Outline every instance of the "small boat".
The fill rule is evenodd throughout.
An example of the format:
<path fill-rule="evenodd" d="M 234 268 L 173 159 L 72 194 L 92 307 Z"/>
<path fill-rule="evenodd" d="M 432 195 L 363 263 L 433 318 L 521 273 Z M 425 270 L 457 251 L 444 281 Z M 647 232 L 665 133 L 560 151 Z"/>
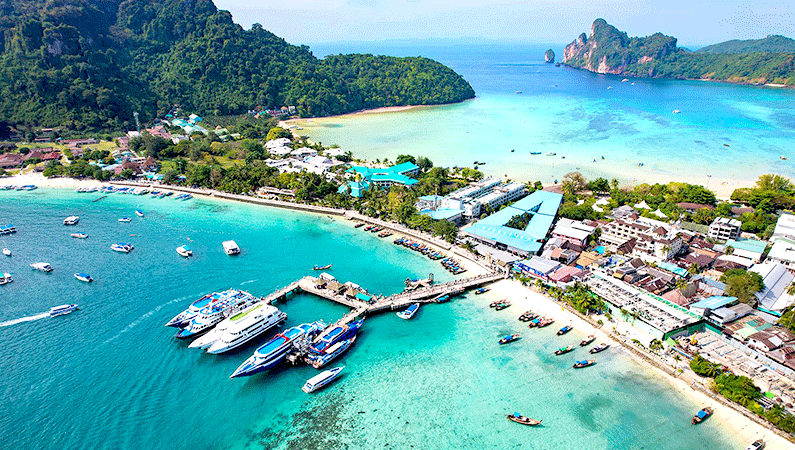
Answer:
<path fill-rule="evenodd" d="M 69 225 L 76 225 L 79 221 L 80 217 L 78 216 L 74 216 L 74 215 L 68 217 L 64 219 L 63 224 L 68 226 Z"/>
<path fill-rule="evenodd" d="M 571 331 L 574 328 L 570 325 L 567 325 L 558 330 L 557 335 L 561 336 Z"/>
<path fill-rule="evenodd" d="M 515 152 L 515 149 L 511 149 L 511 153 Z"/>
<path fill-rule="evenodd" d="M 442 295 L 434 299 L 435 303 L 445 303 L 449 301 L 450 301 L 450 295 L 446 294 L 444 295 Z"/>
<path fill-rule="evenodd" d="M 677 114 L 681 113 L 681 111 L 677 109 L 676 109 L 672 111 L 673 114 Z"/>
<path fill-rule="evenodd" d="M 520 339 L 520 335 L 518 334 L 514 334 L 512 335 L 507 335 L 503 337 L 499 340 L 499 344 L 502 345 L 507 344 L 509 343 Z"/>
<path fill-rule="evenodd" d="M 595 335 L 589 335 L 580 342 L 580 346 L 586 346 L 593 342 L 595 339 Z"/>
<path fill-rule="evenodd" d="M 587 367 L 596 364 L 596 360 L 584 360 L 582 361 L 577 361 L 573 366 L 575 369 Z"/>
<path fill-rule="evenodd" d="M 696 413 L 691 420 L 691 424 L 694 425 L 698 424 L 702 422 L 713 414 L 713 409 L 709 407 L 705 407 Z"/>
<path fill-rule="evenodd" d="M 0 285 L 4 285 L 13 281 L 13 279 L 10 273 L 2 273 L 0 276 Z"/>
<path fill-rule="evenodd" d="M 764 440 L 760 439 L 759 439 L 750 444 L 746 449 L 747 450 L 762 450 L 765 446 Z"/>
<path fill-rule="evenodd" d="M 110 248 L 114 251 L 119 252 L 128 253 L 134 248 L 132 244 L 130 243 L 118 243 L 116 244 L 112 244 Z"/>
<path fill-rule="evenodd" d="M 312 269 L 316 271 L 321 270 L 326 270 L 331 268 L 333 264 L 329 264 L 324 266 L 319 266 L 315 265 Z"/>
<path fill-rule="evenodd" d="M 780 160 L 786 161 L 788 158 L 786 156 L 782 155 L 780 156 Z"/>
<path fill-rule="evenodd" d="M 507 418 L 512 421 L 521 424 L 531 426 L 535 426 L 540 424 L 542 420 L 538 420 L 532 419 L 515 412 L 511 415 L 507 415 Z"/>
<path fill-rule="evenodd" d="M 594 354 L 599 353 L 607 349 L 610 345 L 606 343 L 602 343 L 594 347 L 589 350 L 589 353 Z"/>
<path fill-rule="evenodd" d="M 339 375 L 344 368 L 344 366 L 334 368 L 323 372 L 307 380 L 302 389 L 305 393 L 310 393 L 323 388 L 339 376 Z"/>
<path fill-rule="evenodd" d="M 184 245 L 176 248 L 176 252 L 181 256 L 185 257 L 189 257 L 192 255 L 192 251 L 188 245 Z"/>
<path fill-rule="evenodd" d="M 511 302 L 509 301 L 504 301 L 496 306 L 495 309 L 495 310 L 500 311 L 505 309 L 511 306 Z"/>
<path fill-rule="evenodd" d="M 140 210 L 136 209 L 135 212 L 136 216 L 140 217 L 144 217 L 144 213 Z"/>
<path fill-rule="evenodd" d="M 95 280 L 88 274 L 86 273 L 76 273 L 75 272 L 74 277 L 80 281 L 86 282 L 89 283 Z"/>
<path fill-rule="evenodd" d="M 359 228 L 365 225 L 363 224 L 365 223 L 360 222 L 354 225 L 355 228 Z"/>
<path fill-rule="evenodd" d="M 516 94 L 522 94 L 522 91 L 516 91 Z"/>
<path fill-rule="evenodd" d="M 88 238 L 88 234 L 84 233 L 74 233 L 70 234 L 71 237 L 80 239 L 84 239 Z"/>
<path fill-rule="evenodd" d="M 228 241 L 224 241 L 222 244 L 223 248 L 227 255 L 236 255 L 240 253 L 240 249 L 239 247 L 234 240 L 230 240 Z"/>
<path fill-rule="evenodd" d="M 545 317 L 540 320 L 537 325 L 538 328 L 542 328 L 552 324 L 553 322 L 554 324 L 554 319 L 548 318 Z"/>
<path fill-rule="evenodd" d="M 319 369 L 335 359 L 350 348 L 356 340 L 356 336 L 354 336 L 349 339 L 338 342 L 329 347 L 321 355 L 313 354 L 307 356 L 306 362 L 312 365 L 315 369 Z"/>
<path fill-rule="evenodd" d="M 415 315 L 419 308 L 420 304 L 418 303 L 412 303 L 406 310 L 396 313 L 396 315 L 402 319 L 407 320 L 409 320 Z"/>
<path fill-rule="evenodd" d="M 724 143 L 723 146 L 726 147 L 730 147 L 730 144 L 728 144 Z"/>
<path fill-rule="evenodd" d="M 123 217 L 125 218 L 119 218 L 118 221 L 123 223 L 127 223 L 131 222 L 131 218 L 127 217 Z"/>
<path fill-rule="evenodd" d="M 489 291 L 489 288 L 483 287 L 474 291 L 475 296 L 476 295 L 479 295 Z"/>
<path fill-rule="evenodd" d="M 43 262 L 37 262 L 30 265 L 33 269 L 44 272 L 50 272 L 54 269 L 53 268 L 49 263 Z"/>
<path fill-rule="evenodd" d="M 572 351 L 575 347 L 571 345 L 570 346 L 562 347 L 555 351 L 554 354 L 560 356 L 558 355 L 562 355 Z"/>
<path fill-rule="evenodd" d="M 545 155 L 548 156 L 555 156 L 556 154 L 556 152 L 549 152 Z"/>
<path fill-rule="evenodd" d="M 7 248 L 3 248 L 2 251 L 2 253 L 6 256 L 12 256 L 12 254 L 11 250 Z"/>
<path fill-rule="evenodd" d="M 540 151 L 532 151 L 531 150 L 530 155 L 540 155 L 543 153 Z"/>
<path fill-rule="evenodd" d="M 625 82 L 624 83 L 629 81 L 629 79 L 625 78 L 621 80 L 621 82 Z"/>
<path fill-rule="evenodd" d="M 51 317 L 59 316 L 68 314 L 80 308 L 77 304 L 67 304 L 63 305 L 57 306 L 50 308 L 49 313 Z"/>

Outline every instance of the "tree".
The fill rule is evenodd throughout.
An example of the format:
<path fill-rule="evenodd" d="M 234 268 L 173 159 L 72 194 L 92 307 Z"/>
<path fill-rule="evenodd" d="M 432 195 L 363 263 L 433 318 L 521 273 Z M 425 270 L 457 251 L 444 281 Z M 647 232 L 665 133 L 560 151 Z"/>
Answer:
<path fill-rule="evenodd" d="M 587 181 L 583 175 L 579 172 L 570 172 L 565 175 L 562 182 L 562 188 L 564 192 L 570 195 L 574 196 L 580 191 L 584 190 L 586 186 Z"/>
<path fill-rule="evenodd" d="M 587 188 L 595 193 L 608 193 L 611 189 L 609 181 L 606 178 L 599 177 L 587 183 Z"/>
<path fill-rule="evenodd" d="M 434 167 L 433 163 L 429 158 L 422 156 L 421 156 L 417 158 L 416 163 L 420 168 L 423 172 L 427 172 L 429 170 Z"/>
<path fill-rule="evenodd" d="M 714 378 L 721 374 L 722 370 L 721 365 L 712 363 L 704 358 L 700 355 L 696 355 L 689 363 L 690 368 L 698 375 L 705 377 Z"/>
<path fill-rule="evenodd" d="M 727 287 L 727 292 L 730 296 L 737 297 L 741 302 L 756 306 L 758 300 L 754 294 L 765 289 L 764 283 L 762 277 L 758 273 L 739 269 L 730 269 L 721 276 L 720 281 L 726 283 Z"/>
<path fill-rule="evenodd" d="M 410 155 L 405 155 L 401 154 L 400 156 L 399 154 L 395 161 L 396 165 L 401 164 L 408 162 L 410 162 L 414 164 L 416 164 L 416 159 L 414 156 Z"/>
<path fill-rule="evenodd" d="M 286 138 L 291 139 L 293 134 L 289 131 L 277 126 L 270 129 L 267 134 L 266 139 L 268 141 L 282 138 Z"/>

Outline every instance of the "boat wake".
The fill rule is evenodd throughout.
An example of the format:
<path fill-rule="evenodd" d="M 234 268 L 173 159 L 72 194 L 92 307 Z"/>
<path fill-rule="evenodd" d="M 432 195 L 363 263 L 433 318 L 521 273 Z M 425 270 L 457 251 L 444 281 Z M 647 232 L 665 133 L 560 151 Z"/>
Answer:
<path fill-rule="evenodd" d="M 250 280 L 240 283 L 240 285 L 243 285 L 252 283 L 257 281 L 259 280 L 253 279 L 255 280 Z"/>
<path fill-rule="evenodd" d="M 51 316 L 48 312 L 44 312 L 36 315 L 20 318 L 3 322 L 0 322 L 0 327 L 5 327 L 14 325 L 20 323 L 38 320 Z"/>
<path fill-rule="evenodd" d="M 144 320 L 150 317 L 159 311 L 164 307 L 177 302 L 182 302 L 192 297 L 190 296 L 184 296 L 186 297 L 177 298 L 165 303 L 160 305 L 144 314 L 139 317 L 125 327 L 118 333 L 112 337 L 103 342 L 102 345 L 107 344 L 115 340 L 128 331 L 132 329 Z"/>

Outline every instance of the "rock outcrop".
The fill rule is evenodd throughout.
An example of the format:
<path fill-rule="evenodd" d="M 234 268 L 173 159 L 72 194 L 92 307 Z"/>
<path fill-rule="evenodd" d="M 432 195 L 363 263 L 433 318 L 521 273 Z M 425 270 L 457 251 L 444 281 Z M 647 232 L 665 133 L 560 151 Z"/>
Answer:
<path fill-rule="evenodd" d="M 551 49 L 547 49 L 544 55 L 544 58 L 546 63 L 554 63 L 555 61 L 555 54 L 553 50 Z"/>

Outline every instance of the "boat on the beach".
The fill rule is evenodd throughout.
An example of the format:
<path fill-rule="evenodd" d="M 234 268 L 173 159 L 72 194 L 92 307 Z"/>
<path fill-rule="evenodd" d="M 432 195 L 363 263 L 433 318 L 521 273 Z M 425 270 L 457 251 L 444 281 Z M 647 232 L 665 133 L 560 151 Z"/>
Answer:
<path fill-rule="evenodd" d="M 489 288 L 485 287 L 483 287 L 474 291 L 475 296 L 476 295 L 479 295 L 489 291 Z"/>
<path fill-rule="evenodd" d="M 110 248 L 114 251 L 124 253 L 128 253 L 135 248 L 134 247 L 131 243 L 115 243 L 117 244 L 112 244 Z"/>
<path fill-rule="evenodd" d="M 589 350 L 589 353 L 594 354 L 599 353 L 607 349 L 610 345 L 607 343 L 602 343 L 594 347 Z"/>
<path fill-rule="evenodd" d="M 70 234 L 71 237 L 80 239 L 84 239 L 88 238 L 88 234 L 84 233 L 74 233 Z"/>
<path fill-rule="evenodd" d="M 589 335 L 580 342 L 580 346 L 586 346 L 593 342 L 596 338 L 595 335 Z"/>
<path fill-rule="evenodd" d="M 510 420 L 517 423 L 530 426 L 536 426 L 540 424 L 543 420 L 536 420 L 519 414 L 519 413 L 515 412 L 515 413 L 505 416 Z"/>
<path fill-rule="evenodd" d="M 135 211 L 135 215 L 139 217 L 144 217 L 144 214 L 142 210 L 136 209 Z"/>
<path fill-rule="evenodd" d="M 579 368 L 583 368 L 596 364 L 596 360 L 585 360 L 581 361 L 576 361 L 574 365 L 573 364 L 573 368 L 577 369 Z"/>
<path fill-rule="evenodd" d="M 764 441 L 762 439 L 758 439 L 752 443 L 747 447 L 746 446 L 746 450 L 760 450 L 764 449 L 765 445 Z"/>
<path fill-rule="evenodd" d="M 691 424 L 694 425 L 701 423 L 713 414 L 713 409 L 709 407 L 705 407 L 696 413 L 691 420 Z"/>
<path fill-rule="evenodd" d="M 44 272 L 50 272 L 54 269 L 53 268 L 49 263 L 43 262 L 37 262 L 30 265 L 34 270 L 36 270 Z"/>
<path fill-rule="evenodd" d="M 74 215 L 68 217 L 64 219 L 63 224 L 67 226 L 75 225 L 79 222 L 80 218 L 79 216 L 74 216 Z"/>
<path fill-rule="evenodd" d="M 75 272 L 74 277 L 80 281 L 86 282 L 89 283 L 95 280 L 88 274 L 86 273 L 76 273 Z"/>
<path fill-rule="evenodd" d="M 183 245 L 181 246 L 176 248 L 176 252 L 181 256 L 185 257 L 189 257 L 192 256 L 192 252 L 191 248 L 187 245 Z"/>
<path fill-rule="evenodd" d="M 48 314 L 52 317 L 68 314 L 80 308 L 77 304 L 68 304 L 52 307 L 51 307 Z"/>
<path fill-rule="evenodd" d="M 557 335 L 560 336 L 565 334 L 571 331 L 574 328 L 570 325 L 567 325 L 558 330 Z"/>
<path fill-rule="evenodd" d="M 310 353 L 322 354 L 324 352 L 330 347 L 336 343 L 350 338 L 356 336 L 364 321 L 364 319 L 360 319 L 349 324 L 337 325 L 328 330 L 324 330 L 320 337 L 319 341 L 311 345 L 309 348 Z"/>
<path fill-rule="evenodd" d="M 118 218 L 118 222 L 127 223 L 131 222 L 131 218 L 128 217 Z"/>
<path fill-rule="evenodd" d="M 301 390 L 306 393 L 311 393 L 323 388 L 339 376 L 339 375 L 344 368 L 344 366 L 334 368 L 323 372 L 307 380 Z"/>
<path fill-rule="evenodd" d="M 512 304 L 511 302 L 506 300 L 495 306 L 495 310 L 500 311 L 507 308 L 511 306 Z"/>
<path fill-rule="evenodd" d="M 230 375 L 230 378 L 249 376 L 268 370 L 276 366 L 283 361 L 288 352 L 293 348 L 293 342 L 299 339 L 307 338 L 311 339 L 319 333 L 325 327 L 325 323 L 319 321 L 311 323 L 305 323 L 287 330 L 282 333 L 278 334 L 260 347 Z"/>
<path fill-rule="evenodd" d="M 230 289 L 219 294 L 219 299 L 199 310 L 195 316 L 176 333 L 175 337 L 182 339 L 198 336 L 208 331 L 224 319 L 244 310 L 250 306 L 260 301 L 260 298 L 256 297 L 249 293 L 236 289 Z"/>
<path fill-rule="evenodd" d="M 25 185 L 17 188 L 17 190 L 27 191 L 31 191 L 37 189 L 37 186 L 35 185 Z"/>
<path fill-rule="evenodd" d="M 513 335 L 508 335 L 504 336 L 499 340 L 499 344 L 502 345 L 510 343 L 520 339 L 520 335 L 518 334 L 511 334 Z"/>
<path fill-rule="evenodd" d="M 331 268 L 333 264 L 328 264 L 324 266 L 316 266 L 318 265 L 313 266 L 313 270 L 317 271 L 320 270 L 326 270 Z"/>
<path fill-rule="evenodd" d="M 223 321 L 210 332 L 216 335 L 216 339 L 207 347 L 207 353 L 218 354 L 226 352 L 241 346 L 280 324 L 287 319 L 287 315 L 272 305 L 258 303 L 249 307 L 237 314 Z"/>
<path fill-rule="evenodd" d="M 575 347 L 571 345 L 568 346 L 559 348 L 559 349 L 554 352 L 555 355 L 562 355 L 572 351 Z"/>
<path fill-rule="evenodd" d="M 354 228 L 359 228 L 365 225 L 364 224 L 363 222 L 359 222 L 354 225 Z"/>
<path fill-rule="evenodd" d="M 2 253 L 6 256 L 12 256 L 12 254 L 11 250 L 7 248 L 3 248 L 2 251 Z"/>
<path fill-rule="evenodd" d="M 240 249 L 239 247 L 234 240 L 230 240 L 228 241 L 224 241 L 222 244 L 223 248 L 227 255 L 236 255 L 240 253 Z"/>
<path fill-rule="evenodd" d="M 312 365 L 315 369 L 319 369 L 335 359 L 350 348 L 356 339 L 356 335 L 348 339 L 338 342 L 330 347 L 320 354 L 316 354 L 312 353 L 307 356 L 306 362 Z"/>
<path fill-rule="evenodd" d="M 409 320 L 415 315 L 419 308 L 420 304 L 418 303 L 412 303 L 406 310 L 396 313 L 396 315 L 402 319 L 407 320 Z"/>
<path fill-rule="evenodd" d="M 554 323 L 554 319 L 545 317 L 544 317 L 536 324 L 537 328 L 542 328 L 550 325 Z"/>
<path fill-rule="evenodd" d="M 528 322 L 538 318 L 539 316 L 538 314 L 530 310 L 527 311 L 521 315 L 520 315 L 518 320 L 524 322 Z"/>

